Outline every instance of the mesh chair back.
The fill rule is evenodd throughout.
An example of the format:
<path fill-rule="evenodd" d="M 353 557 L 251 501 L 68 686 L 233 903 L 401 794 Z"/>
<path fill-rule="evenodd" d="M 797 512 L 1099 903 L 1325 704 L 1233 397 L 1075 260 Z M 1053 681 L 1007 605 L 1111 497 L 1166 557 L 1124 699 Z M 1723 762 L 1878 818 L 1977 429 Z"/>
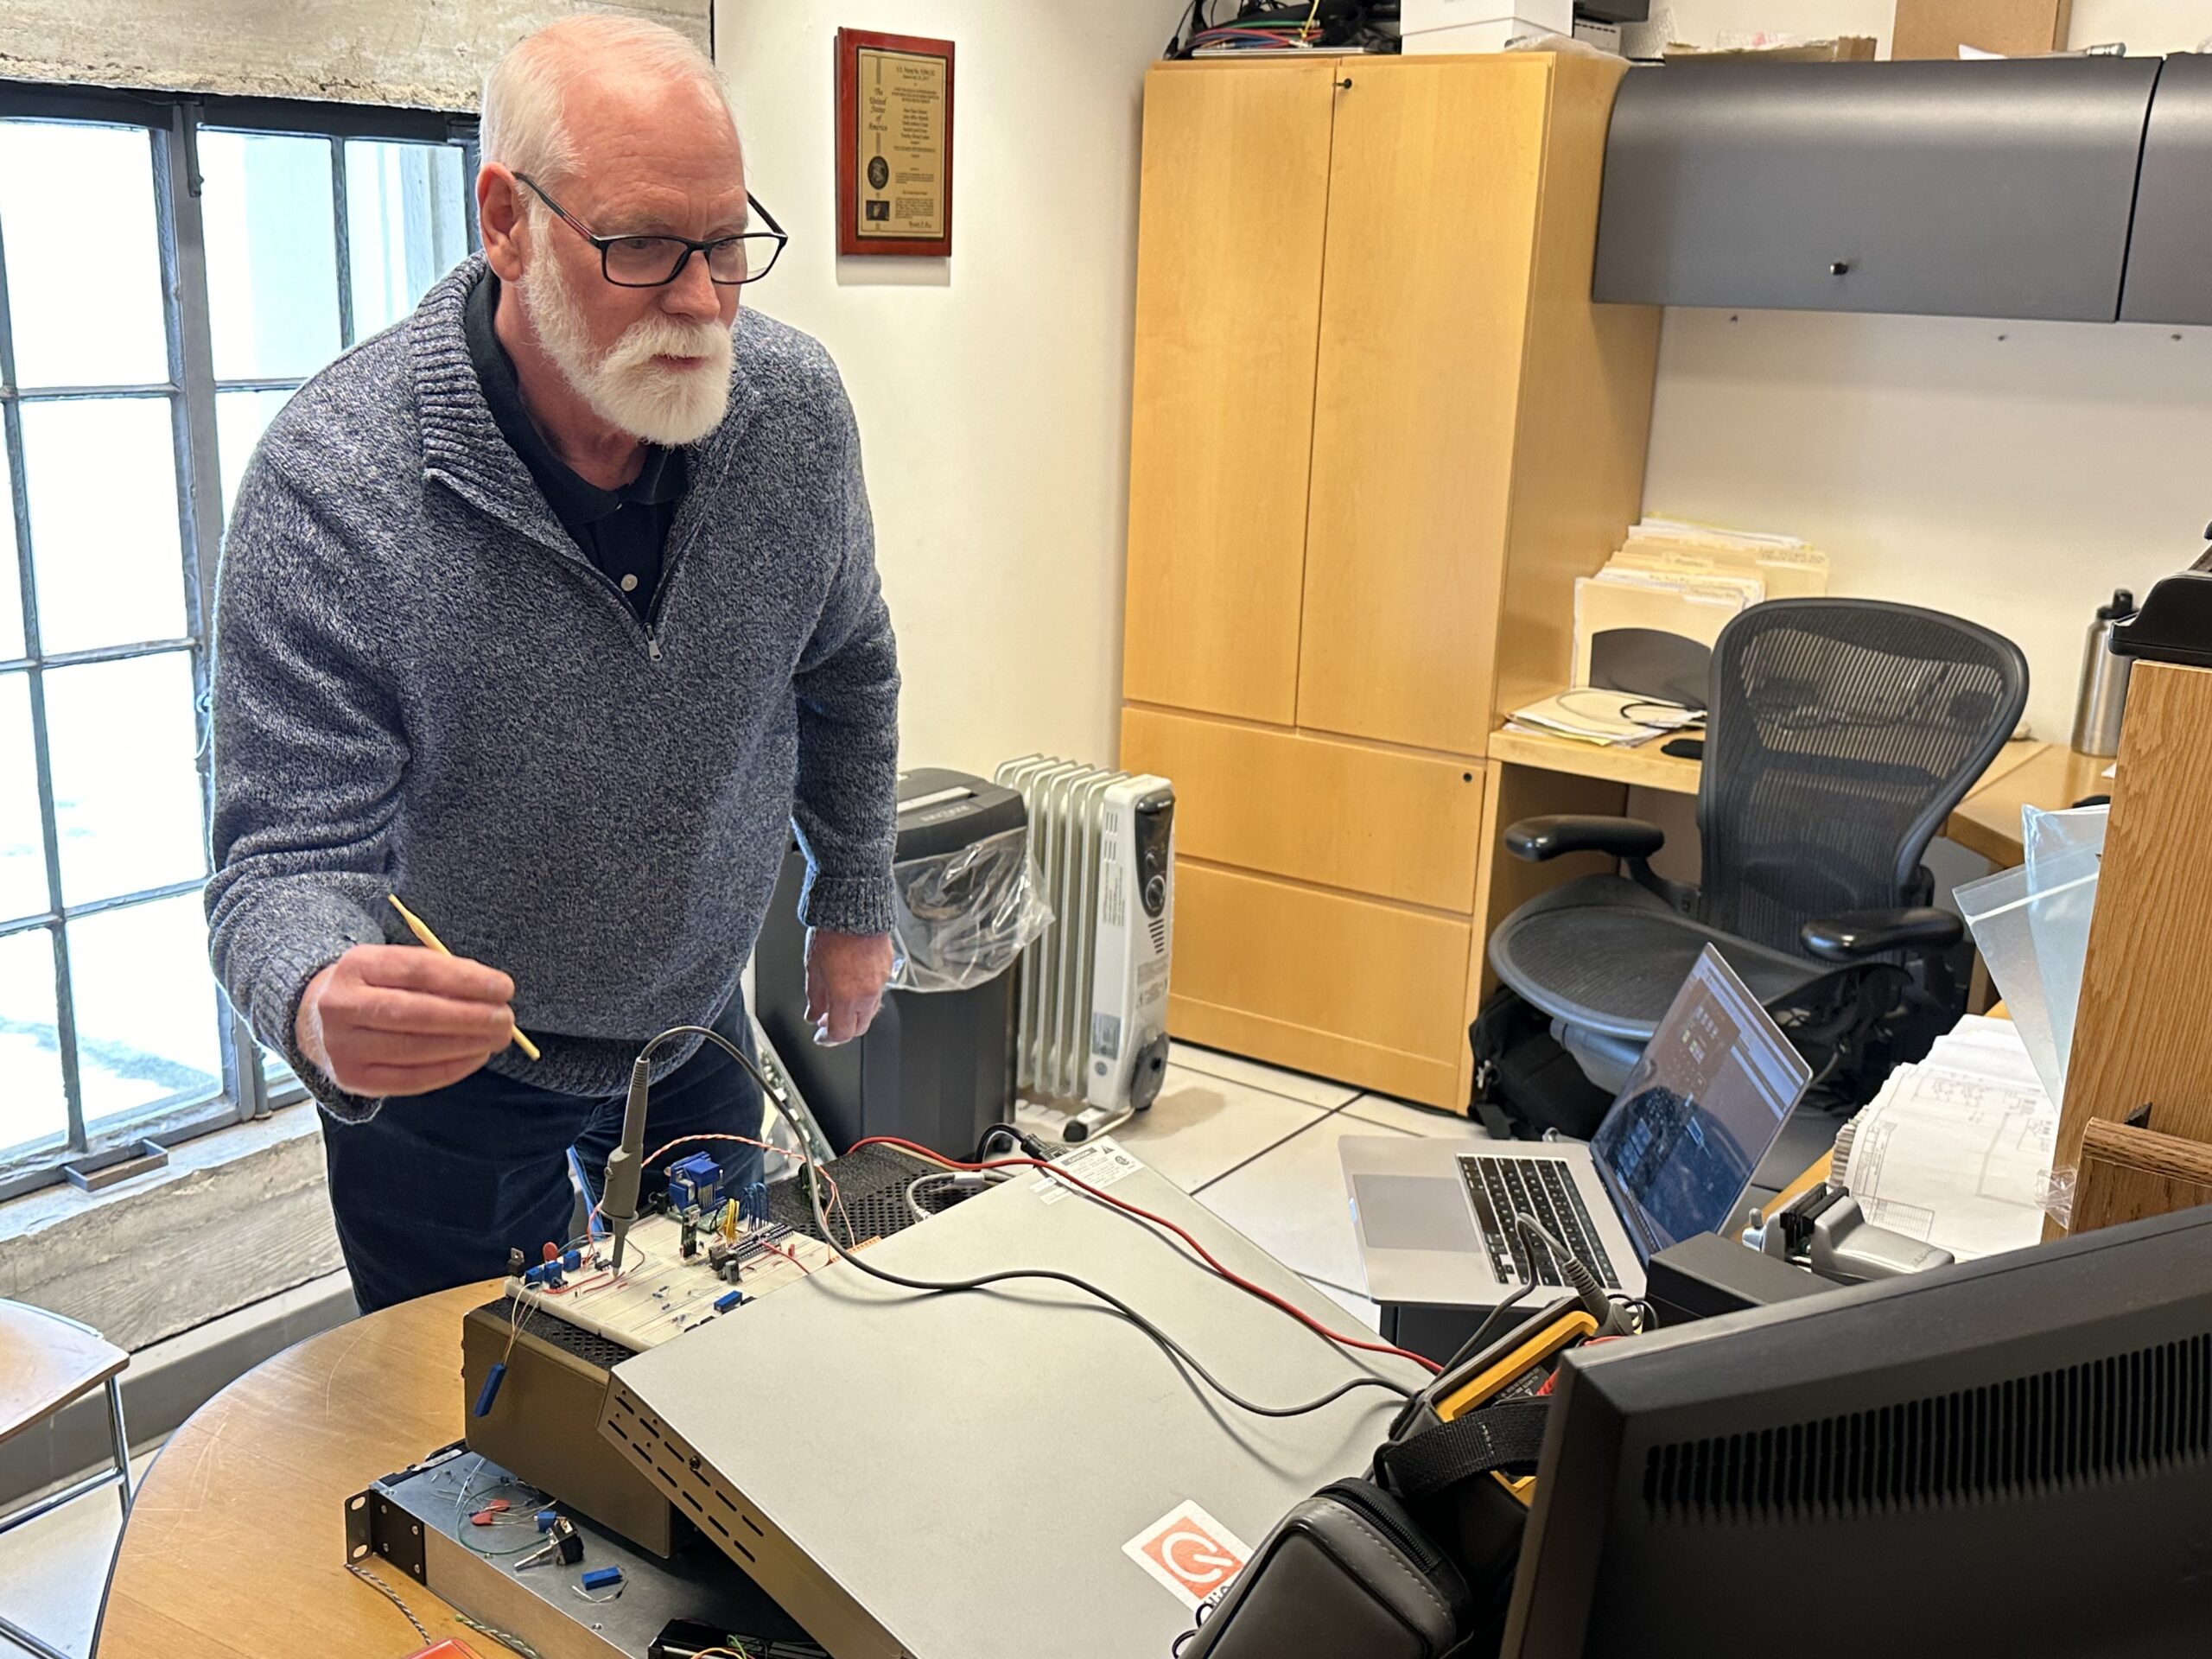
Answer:
<path fill-rule="evenodd" d="M 1804 598 L 1753 606 L 1727 625 L 1716 644 L 1699 815 L 1704 851 L 1698 920 L 1771 947 L 1802 954 L 1797 931 L 1805 920 L 1837 912 L 1925 902 L 1919 866 L 1928 843 L 2014 731 L 2024 706 L 2028 675 L 2022 652 L 2005 638 L 1961 619 L 1916 607 L 1869 601 Z"/>

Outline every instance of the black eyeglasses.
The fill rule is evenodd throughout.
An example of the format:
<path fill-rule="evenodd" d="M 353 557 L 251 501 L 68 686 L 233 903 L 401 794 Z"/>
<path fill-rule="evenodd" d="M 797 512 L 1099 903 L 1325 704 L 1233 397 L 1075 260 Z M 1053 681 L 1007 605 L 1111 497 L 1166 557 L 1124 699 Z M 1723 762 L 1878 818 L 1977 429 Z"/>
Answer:
<path fill-rule="evenodd" d="M 515 176 L 544 202 L 554 214 L 600 251 L 604 279 L 615 285 L 631 288 L 662 287 L 677 280 L 694 253 L 704 254 L 709 277 L 716 285 L 733 286 L 753 282 L 767 274 L 789 238 L 766 208 L 747 192 L 748 207 L 769 228 L 703 242 L 671 235 L 601 236 L 561 207 L 535 180 L 518 173 Z"/>

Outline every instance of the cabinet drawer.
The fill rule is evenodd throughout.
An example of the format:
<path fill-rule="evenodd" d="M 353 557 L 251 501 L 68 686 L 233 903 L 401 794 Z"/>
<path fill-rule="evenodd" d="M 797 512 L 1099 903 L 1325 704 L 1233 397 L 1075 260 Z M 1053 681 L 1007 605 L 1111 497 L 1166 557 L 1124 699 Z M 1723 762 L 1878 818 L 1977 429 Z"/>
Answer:
<path fill-rule="evenodd" d="M 1177 869 L 1171 1030 L 1179 1037 L 1427 1103 L 1456 1106 L 1459 1051 L 1466 1040 L 1465 987 L 1470 953 L 1471 924 L 1184 861 Z"/>
<path fill-rule="evenodd" d="M 1134 707 L 1122 712 L 1121 765 L 1171 779 L 1177 794 L 1176 842 L 1181 855 L 1459 913 L 1471 912 L 1481 842 L 1482 764 L 1404 753 L 1354 742 L 1287 733 Z"/>

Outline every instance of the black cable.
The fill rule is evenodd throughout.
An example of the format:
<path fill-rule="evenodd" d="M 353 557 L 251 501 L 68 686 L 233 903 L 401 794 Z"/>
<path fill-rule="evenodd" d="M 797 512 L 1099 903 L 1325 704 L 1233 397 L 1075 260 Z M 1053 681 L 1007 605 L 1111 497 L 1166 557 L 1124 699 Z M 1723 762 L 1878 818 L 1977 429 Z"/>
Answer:
<path fill-rule="evenodd" d="M 1053 1161 L 1054 1152 L 1038 1136 L 1012 1121 L 994 1125 L 984 1133 L 978 1144 L 973 1162 L 988 1162 L 995 1155 L 990 1150 L 991 1142 L 1001 1135 L 1023 1154 L 1046 1162 Z"/>
<path fill-rule="evenodd" d="M 1204 10 L 1206 0 L 1192 0 L 1179 22 L 1177 29 L 1171 36 L 1164 54 L 1168 60 L 1179 60 L 1190 56 L 1189 42 L 1205 25 Z"/>
<path fill-rule="evenodd" d="M 1592 1268 L 1527 1211 L 1516 1211 L 1513 1220 L 1530 1245 L 1540 1241 L 1552 1258 L 1554 1268 L 1567 1289 L 1577 1297 L 1598 1326 L 1598 1336 L 1634 1334 L 1626 1319 L 1617 1310 L 1616 1304 Z"/>
<path fill-rule="evenodd" d="M 808 1192 L 817 1224 L 831 1251 L 845 1264 L 870 1277 L 899 1287 L 932 1294 L 982 1291 L 997 1284 L 1028 1281 L 1064 1284 L 1102 1303 L 1148 1338 L 1224 1401 L 1253 1415 L 1280 1419 L 1313 1414 L 1363 1388 L 1376 1388 L 1411 1401 L 1417 1391 L 1385 1377 L 1363 1373 L 1315 1401 L 1292 1407 L 1268 1407 L 1246 1400 L 1217 1380 L 1179 1343 L 1110 1292 L 1071 1274 L 1052 1269 L 1013 1268 L 961 1281 L 924 1281 L 893 1274 L 868 1263 L 836 1243 L 823 1207 L 822 1173 L 802 1135 L 806 1157 Z M 702 1026 L 680 1026 L 664 1032 L 647 1043 L 636 1061 L 632 1074 L 645 1072 L 653 1052 L 671 1039 L 693 1034 L 718 1044 L 761 1084 L 763 1096 L 790 1122 L 791 1115 L 747 1055 L 719 1033 Z"/>
<path fill-rule="evenodd" d="M 1534 1292 L 1537 1282 L 1532 1278 L 1522 1282 L 1503 1301 L 1491 1310 L 1468 1340 L 1453 1354 L 1444 1368 L 1443 1375 L 1448 1376 L 1469 1357 L 1479 1351 L 1492 1332 L 1492 1328 L 1502 1318 Z"/>

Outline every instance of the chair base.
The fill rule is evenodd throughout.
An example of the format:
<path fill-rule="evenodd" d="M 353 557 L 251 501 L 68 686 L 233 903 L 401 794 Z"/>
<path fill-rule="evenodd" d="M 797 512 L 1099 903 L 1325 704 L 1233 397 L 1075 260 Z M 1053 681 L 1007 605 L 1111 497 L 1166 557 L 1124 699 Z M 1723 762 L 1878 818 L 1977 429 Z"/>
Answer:
<path fill-rule="evenodd" d="M 111 1376 L 105 1383 L 111 1428 L 112 1467 L 83 1479 L 30 1505 L 0 1517 L 0 1535 L 3 1535 L 107 1486 L 115 1484 L 119 1490 L 123 1519 L 127 1522 L 132 1504 L 129 1448 L 118 1379 Z M 0 1648 L 9 1644 L 46 1659 L 72 1659 L 69 1655 L 0 1615 Z"/>

